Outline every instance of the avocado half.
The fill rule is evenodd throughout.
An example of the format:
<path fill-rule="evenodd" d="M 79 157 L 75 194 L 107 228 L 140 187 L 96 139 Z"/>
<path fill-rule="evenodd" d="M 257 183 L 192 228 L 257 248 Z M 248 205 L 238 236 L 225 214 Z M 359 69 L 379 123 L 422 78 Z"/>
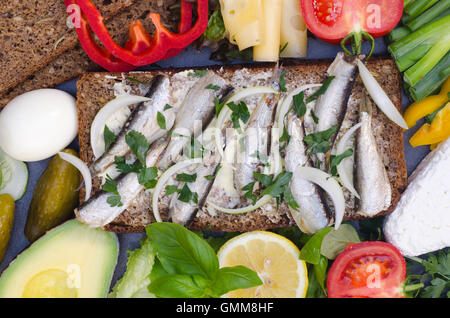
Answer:
<path fill-rule="evenodd" d="M 118 257 L 119 247 L 117 236 L 113 233 L 107 232 L 100 229 L 94 229 L 76 220 L 71 220 L 53 229 L 20 254 L 9 266 L 0 277 L 0 298 L 99 298 L 107 296 Z"/>

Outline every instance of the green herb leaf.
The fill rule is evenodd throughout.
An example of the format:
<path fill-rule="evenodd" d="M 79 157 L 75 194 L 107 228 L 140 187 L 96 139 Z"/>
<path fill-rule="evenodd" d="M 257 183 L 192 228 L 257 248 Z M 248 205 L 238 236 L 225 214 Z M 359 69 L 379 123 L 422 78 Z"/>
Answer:
<path fill-rule="evenodd" d="M 191 182 L 195 182 L 197 178 L 197 174 L 188 174 L 182 173 L 177 175 L 176 178 L 177 181 L 190 183 Z"/>
<path fill-rule="evenodd" d="M 314 273 L 316 277 L 317 281 L 321 287 L 324 293 L 327 294 L 326 288 L 325 285 L 325 281 L 328 265 L 328 258 L 322 255 L 320 257 L 319 263 L 313 266 L 314 270 Z"/>
<path fill-rule="evenodd" d="M 116 156 L 115 158 L 115 162 L 116 168 L 119 172 L 124 173 L 140 173 L 138 172 L 142 169 L 142 165 L 140 163 L 128 164 L 126 162 L 125 158 L 120 157 Z"/>
<path fill-rule="evenodd" d="M 215 280 L 212 286 L 213 291 L 219 295 L 222 295 L 234 290 L 254 287 L 263 284 L 261 280 L 255 272 L 245 267 L 241 266 L 236 266 L 234 267 L 227 267 L 219 269 Z"/>
<path fill-rule="evenodd" d="M 217 175 L 217 174 L 221 168 L 223 166 L 219 165 L 218 165 L 215 170 L 213 174 L 208 176 L 205 176 L 205 180 L 206 179 L 209 181 L 213 180 Z"/>
<path fill-rule="evenodd" d="M 188 203 L 192 201 L 195 203 L 198 203 L 198 194 L 194 192 L 191 191 L 187 184 L 184 184 L 184 185 L 180 191 L 179 192 L 178 200 L 183 202 Z"/>
<path fill-rule="evenodd" d="M 337 132 L 338 126 L 336 125 L 325 131 L 310 134 L 304 137 L 304 141 L 308 146 L 308 153 L 313 154 L 321 153 L 325 153 L 329 151 L 331 147 L 331 143 L 330 138 Z"/>
<path fill-rule="evenodd" d="M 123 206 L 123 203 L 121 201 L 121 196 L 119 195 L 112 195 L 107 198 L 107 203 L 112 207 L 119 207 Z"/>
<path fill-rule="evenodd" d="M 310 113 L 313 120 L 315 124 L 318 124 L 319 123 L 319 119 L 316 115 L 313 109 L 311 109 Z"/>
<path fill-rule="evenodd" d="M 146 156 L 149 148 L 149 144 L 147 140 L 144 135 L 136 131 L 130 131 L 125 137 L 126 142 L 127 144 L 143 166 L 147 165 L 146 164 Z"/>
<path fill-rule="evenodd" d="M 320 253 L 325 256 L 329 259 L 333 260 L 346 248 L 349 243 L 360 243 L 361 241 L 357 232 L 353 226 L 349 224 L 341 224 L 341 226 L 336 230 L 331 231 L 324 236 L 320 249 Z"/>
<path fill-rule="evenodd" d="M 212 280 L 214 280 L 219 268 L 217 257 L 210 245 L 193 233 L 189 231 L 180 225 L 172 223 L 153 223 L 147 227 L 147 234 L 150 239 L 151 244 L 156 253 L 161 264 L 168 274 L 202 275 Z"/>
<path fill-rule="evenodd" d="M 327 227 L 322 229 L 310 238 L 301 251 L 300 258 L 306 262 L 312 264 L 317 265 L 320 263 L 321 253 L 321 247 L 323 239 L 332 229 L 331 227 Z"/>
<path fill-rule="evenodd" d="M 166 119 L 164 115 L 160 112 L 158 112 L 157 115 L 157 122 L 160 128 L 164 130 L 166 129 Z"/>
<path fill-rule="evenodd" d="M 107 125 L 105 125 L 104 130 L 104 135 L 105 149 L 105 153 L 108 152 L 112 144 L 116 141 L 116 137 L 112 131 L 111 131 Z"/>
<path fill-rule="evenodd" d="M 318 97 L 324 94 L 327 90 L 333 80 L 334 80 L 335 76 L 331 76 L 327 78 L 319 90 L 318 90 L 313 94 L 306 100 L 306 103 L 309 103 L 317 99 L 318 99 Z"/>
<path fill-rule="evenodd" d="M 169 195 L 170 195 L 174 193 L 179 191 L 178 187 L 175 185 L 167 185 L 165 189 L 166 190 L 166 194 Z"/>
<path fill-rule="evenodd" d="M 235 129 L 241 130 L 241 127 L 239 121 L 242 121 L 243 123 L 247 123 L 250 117 L 250 113 L 247 106 L 245 102 L 242 101 L 238 103 L 240 104 L 236 104 L 233 102 L 227 104 L 227 105 L 231 110 L 232 111 L 231 118 L 233 125 Z"/>
<path fill-rule="evenodd" d="M 330 155 L 330 166 L 332 175 L 335 176 L 338 174 L 337 169 L 337 168 L 342 161 L 344 159 L 352 156 L 354 152 L 353 149 L 347 149 L 345 152 L 339 155 Z"/>
<path fill-rule="evenodd" d="M 218 91 L 220 90 L 220 86 L 215 85 L 211 84 L 210 84 L 206 86 L 205 89 L 214 90 L 214 91 Z"/>
<path fill-rule="evenodd" d="M 174 107 L 168 104 L 166 104 L 164 108 L 164 111 L 168 110 L 173 108 Z"/>
<path fill-rule="evenodd" d="M 285 77 L 286 73 L 285 69 L 281 74 L 279 80 L 280 91 L 282 92 L 286 92 L 287 91 Z"/>
<path fill-rule="evenodd" d="M 155 167 L 150 167 L 146 168 L 142 168 L 138 174 L 138 180 L 139 184 L 143 185 L 146 189 L 150 189 L 155 187 L 157 182 L 156 177 L 157 179 L 158 173 L 158 169 Z"/>
<path fill-rule="evenodd" d="M 114 194 L 118 195 L 119 194 L 117 188 L 118 182 L 114 180 L 108 175 L 107 175 L 105 183 L 102 188 L 103 191 Z"/>
<path fill-rule="evenodd" d="M 145 82 L 144 82 L 132 77 L 127 77 L 126 80 L 139 84 L 147 86 L 151 86 L 153 84 Z"/>
<path fill-rule="evenodd" d="M 254 179 L 262 184 L 266 186 L 269 186 L 271 183 L 272 185 L 272 176 L 259 173 L 255 171 L 253 174 Z"/>
<path fill-rule="evenodd" d="M 277 197 L 281 195 L 285 192 L 285 188 L 289 183 L 292 177 L 292 173 L 290 172 L 283 172 L 278 175 L 275 179 L 273 183 L 266 188 L 261 194 L 261 196 L 269 195 L 273 197 Z"/>
<path fill-rule="evenodd" d="M 201 78 L 205 76 L 208 72 L 208 70 L 196 70 L 191 72 L 187 75 L 189 76 L 194 77 L 199 77 Z"/>
<path fill-rule="evenodd" d="M 169 274 L 157 278 L 152 281 L 148 288 L 149 292 L 161 298 L 206 298 L 211 296 L 206 293 L 205 286 L 202 286 L 197 283 L 193 276 L 187 275 L 173 274 Z"/>
<path fill-rule="evenodd" d="M 306 105 L 304 101 L 304 92 L 300 92 L 300 93 L 294 96 L 293 97 L 293 107 L 296 114 L 298 118 L 302 118 L 306 113 L 307 109 Z"/>
<path fill-rule="evenodd" d="M 220 10 L 218 10 L 211 14 L 209 19 L 207 28 L 203 35 L 208 41 L 218 42 L 218 41 L 222 40 L 225 36 L 226 30 L 222 15 Z"/>
<path fill-rule="evenodd" d="M 291 136 L 289 134 L 285 125 L 283 128 L 283 133 L 279 140 L 281 147 L 280 146 L 280 151 L 283 151 L 288 145 L 290 141 Z"/>
<path fill-rule="evenodd" d="M 280 48 L 279 52 L 280 56 L 285 50 L 288 46 L 289 43 L 287 41 L 282 47 L 280 44 Z"/>
<path fill-rule="evenodd" d="M 225 104 L 224 102 L 220 102 L 219 98 L 215 97 L 214 99 L 214 103 L 215 107 L 216 117 L 218 117 Z"/>

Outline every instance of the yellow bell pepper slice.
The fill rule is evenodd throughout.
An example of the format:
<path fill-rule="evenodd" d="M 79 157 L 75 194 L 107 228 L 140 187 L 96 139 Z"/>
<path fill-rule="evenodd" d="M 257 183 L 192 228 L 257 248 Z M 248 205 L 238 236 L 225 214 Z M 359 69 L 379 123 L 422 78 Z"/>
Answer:
<path fill-rule="evenodd" d="M 448 96 L 439 94 L 439 95 L 428 96 L 419 102 L 414 103 L 406 110 L 404 114 L 404 118 L 409 128 L 410 128 L 416 125 L 417 121 L 439 109 L 444 103 L 448 101 Z"/>
<path fill-rule="evenodd" d="M 411 145 L 414 147 L 425 145 L 430 145 L 442 142 L 443 141 L 450 137 L 450 103 L 447 103 L 445 107 L 440 111 L 438 113 L 432 123 L 423 125 L 413 136 L 410 140 Z"/>

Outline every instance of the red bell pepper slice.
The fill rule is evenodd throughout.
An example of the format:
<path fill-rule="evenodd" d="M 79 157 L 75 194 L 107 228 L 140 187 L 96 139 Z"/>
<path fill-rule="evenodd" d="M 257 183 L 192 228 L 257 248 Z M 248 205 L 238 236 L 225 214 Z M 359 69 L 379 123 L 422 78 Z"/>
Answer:
<path fill-rule="evenodd" d="M 193 7 L 192 9 L 192 4 L 185 0 L 181 0 L 181 14 L 179 26 L 178 30 L 179 34 L 187 32 L 191 29 L 192 25 L 192 21 L 193 17 L 192 13 Z M 185 48 L 177 48 L 179 49 L 171 48 L 167 53 L 163 60 L 169 59 L 181 53 L 184 49 Z"/>
<path fill-rule="evenodd" d="M 79 38 L 81 44 L 83 48 L 92 61 L 107 70 L 113 72 L 127 72 L 132 70 L 137 67 L 121 60 L 112 55 L 108 50 L 98 45 L 93 37 L 90 29 L 89 24 L 84 14 L 81 11 L 79 16 L 74 16 L 72 21 L 75 26 L 75 22 L 79 22 L 81 27 L 76 27 L 76 31 Z M 70 7 L 69 6 L 73 4 L 77 6 L 77 0 L 64 0 L 67 10 L 69 11 Z M 79 19 L 79 21 L 74 21 L 74 19 Z M 71 12 L 67 13 L 71 14 Z"/>
<path fill-rule="evenodd" d="M 160 15 L 155 13 L 151 13 L 150 17 L 156 28 L 155 34 L 153 38 L 146 32 L 140 20 L 130 25 L 130 38 L 125 48 L 118 45 L 112 38 L 103 22 L 103 18 L 100 12 L 90 0 L 78 0 L 77 2 L 89 22 L 90 26 L 101 42 L 112 54 L 123 61 L 136 66 L 142 66 L 154 63 L 172 54 L 171 49 L 183 49 L 189 45 L 203 34 L 207 27 L 208 23 L 208 0 L 198 0 L 197 5 L 198 19 L 194 26 L 189 30 L 180 34 L 174 34 L 162 25 Z M 185 4 L 184 8 L 188 8 Z"/>

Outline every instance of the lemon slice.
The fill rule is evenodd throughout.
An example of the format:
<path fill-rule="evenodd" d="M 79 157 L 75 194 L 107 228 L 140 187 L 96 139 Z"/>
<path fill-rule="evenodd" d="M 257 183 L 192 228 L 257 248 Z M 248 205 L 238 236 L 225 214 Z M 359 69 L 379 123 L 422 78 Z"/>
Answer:
<path fill-rule="evenodd" d="M 305 298 L 308 286 L 308 281 L 307 268 L 305 262 L 299 259 L 300 251 L 291 241 L 279 235 L 270 232 L 260 231 L 256 231 L 240 235 L 230 240 L 219 250 L 218 255 L 220 267 L 245 266 L 255 271 L 263 282 L 263 285 L 247 289 L 236 290 L 228 293 L 223 297 L 234 298 Z"/>

